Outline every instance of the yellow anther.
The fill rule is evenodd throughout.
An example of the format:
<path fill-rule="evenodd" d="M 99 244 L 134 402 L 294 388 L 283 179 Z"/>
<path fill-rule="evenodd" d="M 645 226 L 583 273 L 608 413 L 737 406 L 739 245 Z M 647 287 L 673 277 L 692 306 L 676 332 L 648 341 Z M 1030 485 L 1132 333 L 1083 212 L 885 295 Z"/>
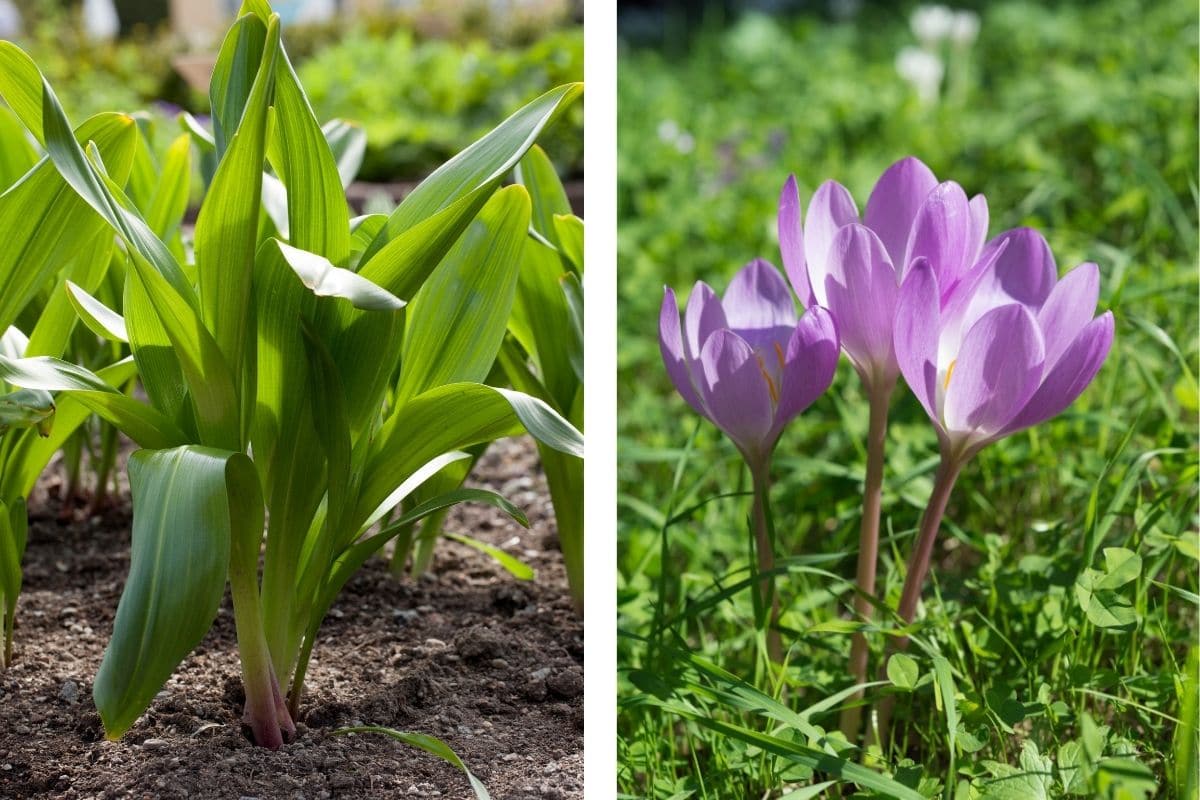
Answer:
<path fill-rule="evenodd" d="M 767 383 L 770 396 L 773 402 L 777 405 L 779 401 L 779 392 L 774 380 L 765 366 L 765 363 L 761 355 L 755 354 L 756 359 L 762 374 Z"/>
<path fill-rule="evenodd" d="M 956 365 L 956 359 L 950 362 L 944 379 L 943 390 L 947 390 L 954 370 Z"/>
<path fill-rule="evenodd" d="M 785 357 L 783 349 L 780 343 L 777 341 L 773 343 L 775 353 L 781 369 L 782 370 L 785 365 Z"/>

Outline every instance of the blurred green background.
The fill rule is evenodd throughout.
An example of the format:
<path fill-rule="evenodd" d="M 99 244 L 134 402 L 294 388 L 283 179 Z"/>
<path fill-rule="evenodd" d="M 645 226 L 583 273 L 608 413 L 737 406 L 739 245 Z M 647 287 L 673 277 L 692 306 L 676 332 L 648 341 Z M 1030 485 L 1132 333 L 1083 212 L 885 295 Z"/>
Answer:
<path fill-rule="evenodd" d="M 928 644 L 952 658 L 961 705 L 956 774 L 948 774 L 947 722 L 928 685 L 916 693 L 884 763 L 931 797 L 941 786 L 988 798 L 988 778 L 1029 765 L 1021 748 L 1031 741 L 1055 780 L 1045 796 L 1094 792 L 1103 776 L 1072 784 L 1062 746 L 1079 743 L 1085 717 L 1104 723 L 1104 754 L 1127 753 L 1152 779 L 1130 777 L 1107 797 L 1178 796 L 1172 749 L 1187 677 L 1181 664 L 1196 635 L 1197 330 L 1197 7 L 1193 1 L 1042 3 L 1005 1 L 962 4 L 979 16 L 975 41 L 925 46 L 945 71 L 933 97 L 926 97 L 897 70 L 905 49 L 922 48 L 911 24 L 915 3 L 776 3 L 774 14 L 722 6 L 622 4 L 619 64 L 619 543 L 620 785 L 627 797 L 745 796 L 808 780 L 758 750 L 658 711 L 638 677 L 670 670 L 650 643 L 669 638 L 748 680 L 755 675 L 751 603 L 746 591 L 703 605 L 746 566 L 748 498 L 721 496 L 749 488 L 734 449 L 674 393 L 658 356 L 657 321 L 664 283 L 685 297 L 696 279 L 721 291 L 736 269 L 758 255 L 780 265 L 775 229 L 776 201 L 788 172 L 796 172 L 803 204 L 827 177 L 846 184 L 862 209 L 879 173 L 909 154 L 990 201 L 992 235 L 1018 225 L 1036 226 L 1050 242 L 1061 273 L 1087 259 L 1101 266 L 1101 302 L 1117 316 L 1116 345 L 1094 385 L 1060 418 L 987 448 L 965 471 L 952 499 L 925 594 Z M 844 359 L 831 391 L 790 426 L 776 452 L 773 495 L 780 551 L 853 581 L 868 410 L 857 378 Z M 829 621 L 848 617 L 852 596 L 847 581 L 798 572 L 780 581 L 795 652 L 785 695 L 800 708 L 844 688 L 849 635 L 829 632 Z M 937 449 L 931 425 L 903 387 L 893 402 L 885 481 L 881 589 L 894 609 L 913 530 L 929 493 Z M 1143 561 L 1138 581 L 1123 589 L 1139 614 L 1134 630 L 1114 630 L 1093 624 L 1073 587 L 1083 569 L 1104 567 L 1091 543 L 1133 550 Z M 716 718 L 748 721 L 746 714 L 689 694 Z M 676 620 L 666 633 L 655 634 L 655 611 Z"/>
<path fill-rule="evenodd" d="M 574 2 L 491 3 L 485 0 L 395 2 L 378 0 L 378 10 L 367 13 L 338 12 L 328 21 L 287 25 L 285 43 L 320 121 L 338 117 L 363 125 L 369 141 L 359 179 L 374 182 L 416 181 L 485 133 L 526 102 L 559 84 L 583 79 L 583 38 L 580 10 Z M 23 33 L 15 39 L 38 62 L 74 121 L 103 110 L 139 111 L 163 102 L 202 115 L 208 112 L 207 94 L 191 89 L 172 64 L 179 56 L 204 56 L 218 47 L 198 47 L 169 24 L 167 0 L 120 0 L 114 4 L 121 20 L 121 38 L 97 41 L 86 36 L 81 3 L 56 0 L 14 0 L 23 20 Z M 546 137 L 544 144 L 562 175 L 575 178 L 582 174 L 582 104 L 578 104 Z M 203 0 L 207 5 L 238 7 L 237 1 Z"/>

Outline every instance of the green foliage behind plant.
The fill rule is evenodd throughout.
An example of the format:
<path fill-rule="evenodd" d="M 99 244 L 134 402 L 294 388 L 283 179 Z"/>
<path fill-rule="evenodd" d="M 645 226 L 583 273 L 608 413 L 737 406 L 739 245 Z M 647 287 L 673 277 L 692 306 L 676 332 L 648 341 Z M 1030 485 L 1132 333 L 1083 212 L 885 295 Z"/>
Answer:
<path fill-rule="evenodd" d="M 402 29 L 382 39 L 358 30 L 315 54 L 298 68 L 319 119 L 339 117 L 362 123 L 369 143 L 360 174 L 367 180 L 387 181 L 414 177 L 458 151 L 487 130 L 495 118 L 504 116 L 528 97 L 583 77 L 583 35 L 581 27 L 552 32 L 527 47 L 497 47 L 480 38 L 462 43 L 420 39 Z M 582 166 L 582 108 L 576 107 L 546 142 L 565 172 L 578 172 Z"/>
<path fill-rule="evenodd" d="M 876 765 L 924 796 L 1001 797 L 1006 785 L 1034 796 L 1187 797 L 1189 734 L 1174 722 L 1195 679 L 1183 667 L 1197 628 L 1196 530 L 1197 300 L 1197 16 L 1191 2 L 1039 4 L 1010 0 L 984 6 L 979 39 L 971 50 L 950 60 L 941 101 L 925 107 L 895 71 L 896 53 L 914 42 L 905 8 L 870 3 L 850 22 L 750 15 L 669 51 L 623 50 L 619 64 L 619 541 L 620 789 L 630 796 L 759 796 L 768 789 L 837 777 L 805 766 L 802 748 L 820 746 L 755 691 L 776 695 L 823 730 L 834 731 L 849 638 L 868 403 L 845 364 L 829 393 L 785 434 L 777 450 L 774 498 L 780 553 L 792 553 L 779 580 L 793 652 L 785 690 L 769 686 L 755 650 L 745 546 L 748 502 L 739 457 L 714 428 L 685 413 L 663 370 L 655 333 L 663 283 L 682 288 L 701 278 L 718 286 L 756 255 L 779 264 L 774 215 L 783 179 L 796 172 L 804 205 L 822 180 L 836 177 L 863 203 L 874 180 L 891 162 L 910 153 L 990 202 L 991 233 L 1026 224 L 1045 233 L 1063 271 L 1087 259 L 1100 264 L 1103 307 L 1117 315 L 1115 349 L 1093 386 L 1062 417 L 985 450 L 953 499 L 916 640 L 914 686 L 872 687 L 867 699 L 898 691 L 903 720 Z M 906 391 L 893 403 L 884 491 L 880 587 L 894 609 L 914 528 L 928 494 L 938 446 L 920 407 Z M 772 732 L 784 745 L 739 733 L 730 726 Z M 726 674 L 689 662 L 689 650 Z"/>

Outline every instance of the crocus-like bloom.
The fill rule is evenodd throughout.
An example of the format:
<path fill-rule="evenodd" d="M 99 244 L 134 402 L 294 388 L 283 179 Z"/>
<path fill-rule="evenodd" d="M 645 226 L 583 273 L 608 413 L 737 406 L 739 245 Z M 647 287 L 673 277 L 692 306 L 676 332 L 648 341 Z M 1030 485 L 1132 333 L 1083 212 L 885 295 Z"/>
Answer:
<path fill-rule="evenodd" d="M 964 461 L 989 442 L 1047 420 L 1065 409 L 1091 382 L 1111 349 L 1114 324 L 1111 311 L 1094 318 L 1100 281 L 1096 264 L 1083 263 L 1058 280 L 1054 258 L 1044 238 L 1031 228 L 1010 230 L 988 243 L 977 265 L 962 278 L 940 274 L 928 258 L 919 258 L 909 268 L 899 293 L 895 345 L 901 372 L 935 424 L 946 455 Z"/>
<path fill-rule="evenodd" d="M 764 260 L 754 260 L 739 271 L 720 300 L 705 282 L 697 282 L 690 296 L 682 325 L 675 293 L 667 286 L 660 315 L 660 347 L 669 375 L 685 401 L 729 436 L 754 470 L 763 469 L 785 425 L 815 401 L 831 384 L 838 358 L 839 338 L 831 315 L 823 308 L 811 307 L 798 322 L 790 289 L 776 268 Z"/>
<path fill-rule="evenodd" d="M 835 181 L 826 181 L 813 193 L 803 225 L 796 179 L 790 175 L 780 195 L 778 222 L 781 255 L 790 280 L 803 306 L 820 305 L 829 309 L 837 322 L 843 348 L 867 385 L 891 386 L 900 372 L 893 346 L 893 329 L 899 287 L 908 265 L 922 257 L 934 266 L 944 286 L 952 286 L 980 257 L 989 223 L 986 199 L 981 194 L 969 200 L 960 185 L 950 180 L 941 184 L 922 161 L 908 156 L 889 167 L 875 184 L 862 219 L 850 191 Z"/>

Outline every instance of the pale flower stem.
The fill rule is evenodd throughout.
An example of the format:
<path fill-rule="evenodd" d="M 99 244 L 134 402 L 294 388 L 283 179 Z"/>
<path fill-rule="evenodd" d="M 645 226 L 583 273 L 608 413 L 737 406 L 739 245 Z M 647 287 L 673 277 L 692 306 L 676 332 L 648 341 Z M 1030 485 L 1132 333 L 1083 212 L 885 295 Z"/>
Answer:
<path fill-rule="evenodd" d="M 772 572 L 775 568 L 773 545 L 773 537 L 769 520 L 769 466 L 751 467 L 754 487 L 753 516 L 757 562 L 756 586 L 760 599 L 759 608 L 769 609 L 766 622 L 767 651 L 771 662 L 780 663 L 784 660 L 781 637 L 778 627 L 780 611 L 779 597 L 775 591 L 775 576 L 759 579 L 760 575 Z"/>
<path fill-rule="evenodd" d="M 880 523 L 880 513 L 889 402 L 895 385 L 893 381 L 879 387 L 869 387 L 870 415 L 868 434 L 868 446 L 857 571 L 857 592 L 854 605 L 857 619 L 868 621 L 873 616 L 873 604 L 871 600 L 875 595 Z M 854 684 L 867 682 L 869 647 L 865 633 L 853 634 L 850 659 L 850 675 Z M 856 704 L 865 694 L 861 689 L 847 700 L 851 705 L 843 709 L 838 726 L 850 742 L 857 741 L 861 725 L 862 706 Z"/>
<path fill-rule="evenodd" d="M 966 458 L 956 458 L 943 452 L 942 460 L 938 468 L 931 497 L 921 520 L 917 543 L 908 561 L 906 577 L 897 611 L 899 617 L 906 625 L 913 620 L 923 584 L 929 568 L 934 545 L 952 490 Z M 886 741 L 895 698 L 889 695 L 880 705 L 878 710 L 877 727 L 880 742 Z M 907 648 L 910 639 L 906 636 L 897 638 L 890 650 L 901 651 Z"/>

